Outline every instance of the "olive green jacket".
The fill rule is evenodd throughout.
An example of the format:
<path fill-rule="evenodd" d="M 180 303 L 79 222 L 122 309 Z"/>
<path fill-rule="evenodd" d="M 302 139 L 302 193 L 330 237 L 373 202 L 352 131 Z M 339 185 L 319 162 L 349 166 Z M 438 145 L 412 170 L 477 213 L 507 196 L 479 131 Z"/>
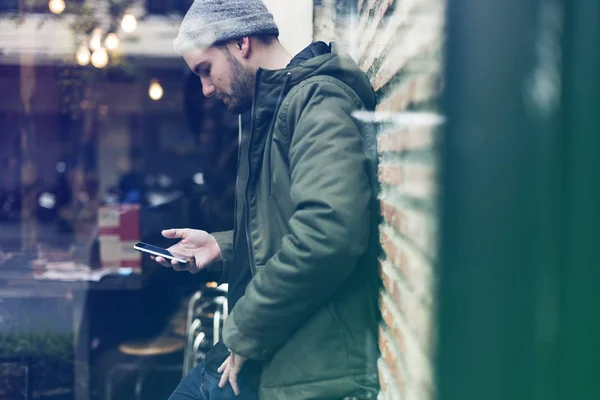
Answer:
<path fill-rule="evenodd" d="M 226 320 L 223 335 L 225 345 L 238 354 L 265 362 L 260 381 L 260 399 L 337 399 L 355 395 L 376 397 L 378 383 L 376 370 L 377 350 L 378 291 L 377 264 L 378 244 L 374 136 L 367 136 L 352 117 L 353 111 L 374 108 L 375 96 L 367 77 L 349 57 L 331 53 L 316 56 L 280 71 L 259 70 L 257 74 L 250 138 L 241 149 L 235 226 L 239 228 L 241 218 L 245 216 L 247 229 L 214 234 L 222 253 L 221 268 L 226 276 L 239 235 L 247 235 L 253 277 L 245 293 Z"/>

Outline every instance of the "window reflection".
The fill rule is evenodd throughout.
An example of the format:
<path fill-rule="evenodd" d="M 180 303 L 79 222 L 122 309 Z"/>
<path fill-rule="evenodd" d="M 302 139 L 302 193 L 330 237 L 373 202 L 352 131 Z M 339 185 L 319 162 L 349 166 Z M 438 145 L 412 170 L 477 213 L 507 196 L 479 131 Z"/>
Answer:
<path fill-rule="evenodd" d="M 165 399 L 180 379 L 183 366 L 183 347 L 178 344 L 185 332 L 172 327 L 185 327 L 185 309 L 190 296 L 209 281 L 212 288 L 218 278 L 209 274 L 183 275 L 163 268 L 133 250 L 132 243 L 143 240 L 163 247 L 169 244 L 159 233 L 164 229 L 184 226 L 213 231 L 232 229 L 238 145 L 238 117 L 229 113 L 219 101 L 203 98 L 200 82 L 171 49 L 179 19 L 191 2 L 90 2 L 66 0 L 62 11 L 60 2 L 0 2 L 0 144 L 0 397 L 69 399 L 103 398 L 109 389 L 116 398 L 127 398 L 136 375 L 126 367 L 117 381 L 108 379 L 115 366 L 126 365 L 137 356 L 142 364 L 151 361 L 138 354 L 143 346 L 169 347 L 166 364 L 179 367 L 165 372 L 159 384 L 146 383 L 145 393 Z M 105 7 L 102 19 L 97 15 L 100 6 Z"/>

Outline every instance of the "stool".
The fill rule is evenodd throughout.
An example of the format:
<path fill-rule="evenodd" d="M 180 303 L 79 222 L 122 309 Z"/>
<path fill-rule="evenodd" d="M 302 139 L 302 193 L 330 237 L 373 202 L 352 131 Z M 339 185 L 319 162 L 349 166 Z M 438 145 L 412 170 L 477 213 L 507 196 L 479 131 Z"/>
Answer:
<path fill-rule="evenodd" d="M 170 318 L 169 322 L 169 326 L 172 333 L 178 337 L 183 338 L 186 336 L 186 316 L 185 311 L 177 313 Z"/>
<path fill-rule="evenodd" d="M 140 358 L 137 363 L 123 363 L 115 365 L 108 373 L 105 396 L 105 400 L 112 400 L 112 395 L 113 377 L 117 371 L 136 371 L 137 373 L 135 388 L 135 400 L 141 400 L 142 389 L 146 375 L 150 372 L 158 371 L 171 372 L 181 372 L 181 364 L 173 365 L 158 365 L 153 362 L 152 358 L 154 357 L 170 355 L 182 350 L 185 344 L 183 339 L 174 337 L 162 336 L 149 340 L 138 340 L 125 342 L 119 345 L 119 351 L 124 354 Z M 139 362 L 143 357 L 144 363 Z"/>

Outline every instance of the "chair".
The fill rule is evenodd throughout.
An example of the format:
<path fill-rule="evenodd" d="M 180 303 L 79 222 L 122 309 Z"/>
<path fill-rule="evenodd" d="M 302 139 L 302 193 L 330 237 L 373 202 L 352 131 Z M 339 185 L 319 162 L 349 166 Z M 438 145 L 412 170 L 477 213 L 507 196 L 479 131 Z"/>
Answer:
<path fill-rule="evenodd" d="M 184 354 L 183 376 L 185 376 L 199 361 L 203 359 L 208 351 L 220 340 L 223 324 L 228 314 L 228 306 L 226 296 L 227 291 L 226 287 L 216 288 L 207 286 L 193 295 L 188 302 L 188 306 L 186 322 L 186 336 Z"/>

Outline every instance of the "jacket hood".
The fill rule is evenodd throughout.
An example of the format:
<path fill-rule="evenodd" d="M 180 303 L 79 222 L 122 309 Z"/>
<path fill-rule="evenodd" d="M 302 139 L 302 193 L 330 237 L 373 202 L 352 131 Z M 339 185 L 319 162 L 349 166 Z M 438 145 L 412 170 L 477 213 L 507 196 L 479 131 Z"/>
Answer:
<path fill-rule="evenodd" d="M 268 84 L 279 84 L 287 79 L 287 85 L 289 89 L 304 80 L 314 76 L 330 76 L 340 80 L 352 88 L 361 99 L 367 109 L 373 109 L 375 105 L 375 95 L 372 87 L 365 73 L 359 68 L 354 60 L 350 56 L 335 52 L 335 44 L 328 45 L 323 42 L 315 42 L 296 55 L 285 69 L 275 70 L 262 70 L 261 82 Z"/>

